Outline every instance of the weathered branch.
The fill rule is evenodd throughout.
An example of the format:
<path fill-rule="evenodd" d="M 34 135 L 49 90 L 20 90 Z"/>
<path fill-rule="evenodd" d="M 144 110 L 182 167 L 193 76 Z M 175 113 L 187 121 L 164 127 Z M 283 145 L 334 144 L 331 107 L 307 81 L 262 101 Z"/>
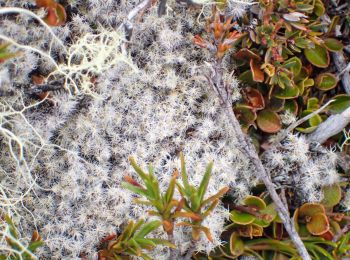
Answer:
<path fill-rule="evenodd" d="M 336 53 L 332 53 L 333 60 L 335 65 L 337 69 L 340 73 L 338 76 L 342 83 L 344 89 L 347 94 L 350 94 L 350 76 L 348 68 L 343 52 L 334 52 Z"/>
<path fill-rule="evenodd" d="M 322 144 L 323 143 L 329 138 L 337 134 L 343 130 L 350 122 L 350 107 L 343 111 L 342 113 L 330 116 L 327 120 L 320 124 L 315 131 L 307 136 L 307 140 L 310 142 L 317 142 Z"/>
<path fill-rule="evenodd" d="M 159 17 L 165 14 L 166 12 L 166 8 L 167 0 L 160 0 L 160 2 L 158 8 L 158 15 Z"/>
<path fill-rule="evenodd" d="M 137 14 L 146 8 L 151 4 L 151 0 L 144 0 L 134 8 L 131 10 L 127 16 L 127 19 L 119 26 L 119 30 L 122 27 L 124 27 L 125 32 L 127 41 L 128 40 L 130 40 L 132 34 L 133 26 L 132 20 L 136 17 Z"/>
<path fill-rule="evenodd" d="M 276 191 L 269 174 L 264 167 L 251 141 L 243 132 L 233 111 L 232 104 L 232 89 L 223 82 L 223 71 L 221 66 L 221 62 L 220 60 L 213 64 L 212 76 L 208 77 L 209 82 L 220 100 L 222 109 L 226 115 L 232 128 L 233 135 L 237 138 L 240 145 L 240 148 L 249 159 L 254 166 L 256 175 L 265 185 L 269 193 L 271 198 L 275 204 L 276 209 L 289 235 L 301 257 L 305 260 L 311 260 L 311 259 L 302 241 L 295 228 L 293 220 L 290 217 L 287 205 L 284 204 Z"/>

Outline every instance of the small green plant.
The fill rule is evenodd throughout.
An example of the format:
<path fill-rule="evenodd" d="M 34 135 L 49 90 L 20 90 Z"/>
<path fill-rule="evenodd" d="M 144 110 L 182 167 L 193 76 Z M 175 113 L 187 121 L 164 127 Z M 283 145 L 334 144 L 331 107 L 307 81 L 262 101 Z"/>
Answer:
<path fill-rule="evenodd" d="M 23 260 L 23 259 L 27 260 L 38 259 L 34 254 L 36 250 L 44 244 L 38 232 L 36 231 L 33 232 L 31 240 L 26 247 L 19 239 L 19 234 L 10 216 L 6 215 L 3 217 L 7 224 L 6 230 L 3 235 L 7 243 L 10 247 L 9 253 L 7 255 L 1 254 L 0 257 L 1 260 L 9 259 L 12 260 Z"/>
<path fill-rule="evenodd" d="M 205 194 L 209 183 L 211 172 L 212 172 L 213 162 L 210 162 L 207 167 L 204 175 L 200 184 L 197 188 L 189 183 L 183 154 L 181 153 L 180 157 L 181 163 L 181 171 L 183 186 L 178 181 L 176 184 L 180 193 L 182 197 L 185 202 L 183 208 L 185 212 L 181 215 L 186 216 L 190 216 L 191 222 L 185 221 L 177 224 L 179 225 L 190 226 L 192 229 L 192 238 L 195 240 L 199 240 L 200 236 L 200 232 L 204 232 L 209 241 L 213 241 L 212 240 L 209 228 L 202 225 L 203 220 L 211 213 L 218 204 L 220 198 L 229 190 L 228 186 L 223 188 L 215 194 L 205 199 Z"/>
<path fill-rule="evenodd" d="M 141 257 L 146 260 L 153 259 L 144 252 L 146 250 L 150 251 L 154 249 L 157 245 L 163 245 L 174 248 L 175 246 L 166 240 L 155 238 L 146 238 L 146 236 L 163 224 L 159 221 L 153 221 L 146 223 L 141 219 L 135 223 L 131 220 L 123 231 L 119 236 L 115 235 L 110 236 L 103 241 L 104 244 L 102 249 L 99 252 L 99 259 L 102 260 L 114 259 L 117 260 L 125 259 L 129 259 L 129 256 L 134 256 Z"/>
<path fill-rule="evenodd" d="M 153 206 L 155 210 L 149 211 L 149 214 L 157 216 L 161 218 L 164 230 L 169 235 L 173 235 L 174 226 L 174 222 L 175 218 L 180 217 L 184 217 L 182 213 L 180 213 L 183 205 L 183 201 L 180 201 L 173 198 L 175 189 L 176 178 L 178 174 L 177 171 L 175 171 L 166 192 L 163 195 L 160 190 L 158 181 L 154 173 L 154 169 L 152 165 L 149 165 L 148 169 L 149 173 L 145 173 L 137 164 L 134 158 L 130 157 L 129 159 L 132 166 L 141 178 L 145 186 L 141 185 L 135 180 L 128 176 L 124 176 L 126 181 L 121 185 L 137 194 L 142 196 L 146 198 L 146 200 L 135 199 L 135 203 Z"/>
<path fill-rule="evenodd" d="M 207 216 L 209 216 L 218 204 L 221 197 L 228 191 L 228 187 L 225 187 L 215 194 L 205 199 L 205 194 L 208 186 L 213 165 L 213 162 L 209 163 L 199 187 L 195 187 L 190 184 L 186 170 L 184 157 L 182 152 L 180 156 L 181 164 L 181 168 L 182 184 L 176 180 L 179 174 L 176 169 L 165 193 L 161 193 L 158 181 L 155 176 L 153 167 L 150 164 L 148 168 L 149 174 L 145 173 L 137 164 L 135 160 L 131 157 L 129 159 L 132 166 L 143 181 L 144 185 L 142 185 L 129 176 L 125 177 L 125 181 L 122 186 L 147 199 L 145 200 L 135 199 L 136 203 L 152 206 L 155 209 L 148 212 L 150 215 L 157 216 L 161 219 L 164 231 L 168 234 L 169 240 L 172 241 L 176 219 L 181 218 L 189 219 L 187 221 L 183 221 L 176 224 L 178 226 L 188 226 L 192 228 L 192 239 L 195 241 L 199 240 L 201 232 L 204 232 L 208 240 L 212 242 L 212 237 L 209 228 L 202 225 L 202 223 Z M 181 199 L 174 199 L 175 186 L 181 194 Z"/>

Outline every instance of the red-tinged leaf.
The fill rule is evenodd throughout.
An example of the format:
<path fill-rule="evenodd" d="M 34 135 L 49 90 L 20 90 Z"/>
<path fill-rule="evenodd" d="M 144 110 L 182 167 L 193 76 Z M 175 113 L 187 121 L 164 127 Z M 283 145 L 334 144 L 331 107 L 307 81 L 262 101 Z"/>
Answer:
<path fill-rule="evenodd" d="M 263 82 L 264 80 L 264 73 L 261 69 L 260 66 L 255 60 L 251 59 L 250 62 L 250 67 L 252 72 L 253 80 L 257 82 Z"/>
<path fill-rule="evenodd" d="M 327 216 L 323 213 L 317 213 L 311 217 L 311 219 L 306 225 L 307 228 L 310 233 L 317 236 L 317 235 L 321 235 L 325 233 L 329 230 L 330 227 L 329 222 Z"/>
<path fill-rule="evenodd" d="M 173 216 L 175 218 L 183 217 L 184 218 L 189 218 L 193 220 L 194 221 L 198 221 L 202 220 L 202 217 L 200 215 L 190 212 L 175 212 Z"/>
<path fill-rule="evenodd" d="M 311 217 L 316 214 L 320 213 L 325 214 L 325 209 L 323 205 L 316 203 L 304 203 L 299 209 L 299 217 L 302 218 L 307 216 L 311 216 Z"/>
<path fill-rule="evenodd" d="M 36 0 L 36 6 L 40 8 L 43 7 L 47 8 L 50 7 L 54 7 L 56 4 L 57 3 L 53 0 Z"/>
<path fill-rule="evenodd" d="M 109 235 L 108 235 L 101 239 L 101 243 L 103 243 L 109 241 L 110 241 L 116 238 L 118 236 L 114 233 Z"/>
<path fill-rule="evenodd" d="M 198 35 L 195 35 L 193 39 L 192 40 L 193 43 L 198 46 L 202 48 L 207 48 L 208 46 L 208 42 L 203 39 L 203 38 Z"/>
<path fill-rule="evenodd" d="M 207 238 L 210 242 L 213 242 L 213 239 L 209 228 L 202 226 L 200 226 L 199 229 L 203 232 L 204 232 Z"/>
<path fill-rule="evenodd" d="M 256 122 L 257 122 L 258 127 L 263 131 L 267 133 L 276 133 L 281 129 L 282 125 L 281 119 L 280 119 L 279 115 L 275 112 L 267 110 L 263 110 L 258 113 Z"/>
<path fill-rule="evenodd" d="M 248 103 L 248 105 L 257 110 L 260 110 L 264 108 L 265 106 L 264 98 L 260 91 L 254 88 L 248 87 L 244 89 L 244 97 Z"/>
<path fill-rule="evenodd" d="M 290 22 L 291 25 L 295 28 L 303 31 L 307 31 L 308 29 L 304 24 L 296 22 Z"/>
<path fill-rule="evenodd" d="M 162 223 L 163 227 L 165 232 L 168 233 L 168 234 L 173 232 L 174 227 L 174 223 L 167 220 L 163 220 Z"/>
<path fill-rule="evenodd" d="M 237 59 L 247 59 L 251 60 L 251 59 L 259 61 L 261 60 L 260 56 L 256 54 L 250 50 L 246 48 L 242 48 L 244 49 L 241 49 L 233 55 Z"/>
<path fill-rule="evenodd" d="M 34 84 L 39 85 L 43 84 L 45 79 L 44 76 L 40 75 L 32 75 L 32 77 L 31 77 Z"/>
<path fill-rule="evenodd" d="M 40 241 L 41 239 L 41 238 L 37 230 L 33 231 L 32 235 L 31 242 Z"/>
<path fill-rule="evenodd" d="M 218 199 L 223 196 L 223 195 L 229 191 L 229 187 L 225 187 L 219 190 L 215 195 L 211 196 L 202 202 L 201 207 L 202 207 L 211 202 L 217 199 Z"/>
<path fill-rule="evenodd" d="M 334 236 L 334 235 L 331 230 L 328 230 L 327 232 L 321 235 L 321 237 L 329 241 L 332 241 Z"/>
<path fill-rule="evenodd" d="M 65 10 L 63 6 L 59 4 L 57 4 L 53 7 L 49 7 L 47 10 L 48 13 L 45 19 L 44 20 L 48 25 L 52 26 L 56 26 L 63 25 L 66 21 L 66 14 Z"/>
<path fill-rule="evenodd" d="M 143 188 L 144 187 L 131 177 L 127 175 L 125 177 L 124 175 L 124 180 L 129 183 L 137 187 Z"/>

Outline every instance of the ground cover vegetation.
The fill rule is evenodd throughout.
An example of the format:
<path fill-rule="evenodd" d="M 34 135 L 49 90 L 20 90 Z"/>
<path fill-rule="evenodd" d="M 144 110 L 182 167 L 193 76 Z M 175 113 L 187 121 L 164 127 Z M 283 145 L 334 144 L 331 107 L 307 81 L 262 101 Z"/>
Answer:
<path fill-rule="evenodd" d="M 297 259 L 342 259 L 350 257 L 350 62 L 350 6 L 346 0 L 176 0 L 27 0 L 0 0 L 0 259 Z"/>

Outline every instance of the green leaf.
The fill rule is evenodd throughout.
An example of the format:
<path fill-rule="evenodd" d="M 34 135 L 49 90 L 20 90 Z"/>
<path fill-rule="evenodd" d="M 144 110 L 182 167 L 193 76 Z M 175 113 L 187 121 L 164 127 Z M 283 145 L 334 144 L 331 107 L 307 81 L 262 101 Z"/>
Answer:
<path fill-rule="evenodd" d="M 141 229 L 135 234 L 135 238 L 143 238 L 151 232 L 156 229 L 161 225 L 161 222 L 157 220 L 155 220 L 143 225 Z"/>
<path fill-rule="evenodd" d="M 297 3 L 296 6 L 297 9 L 296 10 L 303 12 L 312 12 L 314 8 L 314 6 L 309 4 L 305 4 Z"/>
<path fill-rule="evenodd" d="M 302 63 L 300 59 L 296 57 L 292 57 L 284 62 L 283 67 L 288 69 L 293 72 L 294 76 L 297 76 L 300 72 L 302 67 Z"/>
<path fill-rule="evenodd" d="M 330 90 L 336 87 L 338 82 L 338 80 L 334 74 L 330 73 L 321 73 L 316 77 L 315 84 L 316 87 L 321 90 L 326 91 Z"/>
<path fill-rule="evenodd" d="M 177 175 L 175 174 L 174 174 L 170 182 L 167 190 L 165 196 L 165 202 L 166 204 L 170 203 L 173 197 L 176 183 L 176 179 Z"/>
<path fill-rule="evenodd" d="M 328 38 L 324 40 L 324 45 L 329 51 L 334 52 L 338 52 L 342 50 L 343 48 L 343 44 L 339 41 L 333 38 Z"/>
<path fill-rule="evenodd" d="M 312 126 L 314 127 L 309 127 L 305 128 L 301 127 L 297 127 L 296 130 L 302 133 L 307 134 L 311 133 L 316 130 L 317 126 Z"/>
<path fill-rule="evenodd" d="M 141 256 L 142 250 L 141 246 L 136 242 L 134 238 L 130 238 L 132 239 L 129 239 L 128 243 L 129 245 L 128 250 L 132 250 L 133 253 L 137 256 Z"/>
<path fill-rule="evenodd" d="M 343 95 L 339 95 L 333 98 L 335 101 L 331 103 L 328 107 L 329 111 L 333 114 L 337 114 L 342 112 L 348 108 L 349 106 L 350 108 L 350 95 L 341 94 Z"/>
<path fill-rule="evenodd" d="M 293 99 L 299 96 L 299 91 L 298 87 L 294 86 L 291 87 L 287 87 L 284 89 L 277 89 L 275 93 L 274 94 L 275 97 L 281 99 Z"/>
<path fill-rule="evenodd" d="M 257 83 L 253 80 L 253 78 L 251 70 L 246 70 L 248 71 L 245 71 L 239 75 L 238 80 L 243 83 L 245 83 L 251 86 Z"/>
<path fill-rule="evenodd" d="M 304 52 L 305 56 L 310 63 L 317 67 L 324 68 L 328 67 L 330 62 L 330 57 L 328 52 L 326 48 L 318 45 L 315 45 L 315 48 L 305 49 L 304 48 Z"/>
<path fill-rule="evenodd" d="M 285 103 L 284 108 L 285 110 L 289 110 L 292 113 L 296 115 L 298 111 L 298 105 L 296 101 L 294 100 L 286 100 Z"/>
<path fill-rule="evenodd" d="M 156 243 L 151 239 L 141 238 L 136 238 L 135 240 L 143 249 L 152 250 L 155 246 L 156 248 Z"/>
<path fill-rule="evenodd" d="M 122 182 L 121 186 L 124 188 L 129 190 L 139 195 L 146 196 L 144 197 L 149 197 L 149 195 L 147 191 L 143 189 L 137 187 L 131 184 L 126 182 Z"/>
<path fill-rule="evenodd" d="M 5 215 L 5 220 L 8 225 L 11 236 L 17 239 L 18 239 L 18 233 L 14 224 L 10 216 L 9 215 Z"/>
<path fill-rule="evenodd" d="M 131 236 L 134 236 L 135 232 L 143 225 L 145 221 L 144 219 L 141 219 L 137 221 L 136 224 L 134 224 L 131 228 L 130 232 Z"/>
<path fill-rule="evenodd" d="M 175 245 L 166 240 L 162 239 L 150 238 L 152 239 L 147 239 L 153 242 L 158 245 L 163 245 L 168 247 L 173 248 L 175 249 L 176 247 Z"/>
<path fill-rule="evenodd" d="M 293 40 L 295 41 L 295 45 L 300 48 L 303 49 L 307 48 L 308 47 L 310 43 L 309 40 L 306 39 L 302 37 L 297 37 Z"/>
<path fill-rule="evenodd" d="M 233 257 L 237 257 L 243 254 L 244 252 L 244 243 L 240 238 L 236 232 L 233 232 L 230 237 L 230 244 L 229 242 L 230 253 L 231 253 Z"/>
<path fill-rule="evenodd" d="M 213 162 L 210 162 L 207 166 L 206 170 L 199 187 L 198 190 L 199 204 L 201 204 L 204 198 L 204 195 L 207 189 L 209 183 L 210 177 L 212 170 L 213 166 Z"/>
<path fill-rule="evenodd" d="M 234 210 L 230 212 L 230 217 L 231 221 L 232 221 L 237 224 L 242 225 L 247 225 L 253 223 L 256 218 L 254 218 L 256 217 L 247 213 L 236 211 L 238 210 Z"/>
<path fill-rule="evenodd" d="M 257 209 L 262 210 L 266 208 L 266 203 L 259 197 L 250 195 L 246 197 L 243 202 L 245 206 L 255 206 Z"/>
<path fill-rule="evenodd" d="M 143 180 L 144 180 L 148 179 L 146 174 L 137 164 L 134 158 L 130 156 L 129 159 L 129 160 L 131 164 L 131 165 L 134 169 L 140 176 Z"/>
<path fill-rule="evenodd" d="M 323 2 L 319 0 L 316 0 L 314 6 L 314 10 L 313 10 L 315 14 L 319 17 L 323 15 L 325 12 L 325 8 Z"/>
<path fill-rule="evenodd" d="M 278 114 L 275 112 L 267 110 L 263 110 L 258 113 L 257 119 L 256 121 L 259 128 L 263 131 L 267 133 L 276 133 L 281 129 L 282 123 L 280 118 Z"/>
<path fill-rule="evenodd" d="M 131 237 L 134 226 L 134 221 L 130 220 L 125 228 L 123 232 L 119 237 L 118 240 L 121 241 L 126 241 Z"/>
<path fill-rule="evenodd" d="M 342 192 L 340 186 L 337 184 L 333 184 L 335 185 L 324 186 L 322 189 L 324 197 L 322 201 L 320 202 L 326 207 L 333 207 L 337 205 L 340 201 L 342 196 Z"/>
<path fill-rule="evenodd" d="M 44 245 L 44 242 L 42 241 L 32 241 L 34 242 L 30 242 L 27 249 L 32 252 L 35 252 L 37 248 L 38 248 Z"/>

